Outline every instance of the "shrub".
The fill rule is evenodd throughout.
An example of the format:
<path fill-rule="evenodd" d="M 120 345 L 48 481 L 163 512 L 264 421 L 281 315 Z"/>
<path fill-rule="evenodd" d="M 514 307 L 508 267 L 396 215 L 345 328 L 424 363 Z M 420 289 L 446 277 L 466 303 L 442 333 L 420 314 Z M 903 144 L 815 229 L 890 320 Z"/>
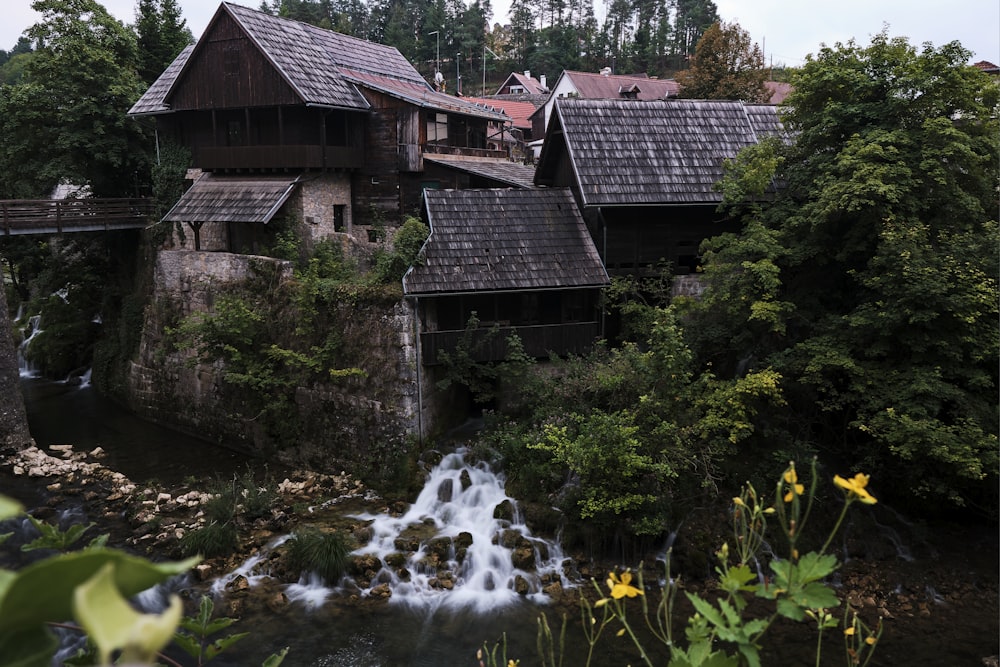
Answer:
<path fill-rule="evenodd" d="M 336 583 L 346 570 L 348 555 L 350 550 L 345 538 L 338 532 L 326 532 L 313 528 L 306 528 L 294 532 L 292 538 L 288 543 L 288 557 L 291 567 L 301 573 L 315 572 L 328 584 Z"/>
<path fill-rule="evenodd" d="M 204 526 L 185 534 L 181 540 L 181 551 L 186 556 L 191 556 L 199 554 L 207 559 L 226 555 L 235 552 L 239 545 L 237 527 L 231 522 L 223 522 L 213 521 Z"/>

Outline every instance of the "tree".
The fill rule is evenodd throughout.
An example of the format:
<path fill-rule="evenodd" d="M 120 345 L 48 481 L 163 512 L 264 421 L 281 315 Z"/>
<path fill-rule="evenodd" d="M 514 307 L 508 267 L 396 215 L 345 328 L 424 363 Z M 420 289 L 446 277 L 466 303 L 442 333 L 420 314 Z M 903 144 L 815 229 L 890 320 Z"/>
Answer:
<path fill-rule="evenodd" d="M 714 23 L 698 41 L 691 67 L 678 73 L 675 78 L 680 86 L 680 97 L 692 99 L 723 99 L 759 103 L 767 102 L 771 95 L 765 86 L 766 73 L 762 49 L 757 44 L 753 44 L 748 33 L 735 23 Z"/>
<path fill-rule="evenodd" d="M 3 185 L 7 196 L 35 197 L 46 194 L 60 180 L 90 187 L 95 195 L 132 195 L 145 180 L 149 141 L 141 126 L 125 117 L 127 111 L 144 89 L 136 70 L 138 59 L 135 35 L 94 0 L 36 0 L 31 5 L 43 18 L 27 32 L 37 45 L 21 84 L 0 88 L 0 171 L 16 176 Z"/>
<path fill-rule="evenodd" d="M 135 29 L 138 37 L 139 59 L 139 74 L 147 84 L 152 84 L 183 49 L 194 41 L 193 35 L 183 19 L 176 0 L 138 0 Z"/>
<path fill-rule="evenodd" d="M 997 86 L 968 63 L 970 53 L 955 41 L 937 49 L 926 43 L 919 53 L 902 38 L 889 39 L 883 31 L 865 49 L 852 42 L 822 49 L 796 76 L 785 123 L 797 140 L 785 148 L 769 142 L 740 157 L 726 196 L 744 206 L 748 195 L 770 181 L 785 184 L 770 207 L 749 206 L 744 234 L 715 239 L 705 247 L 708 288 L 690 328 L 705 359 L 711 350 L 716 371 L 737 372 L 771 365 L 785 376 L 793 415 L 782 422 L 783 442 L 814 442 L 829 455 L 857 461 L 895 483 L 897 494 L 996 510 L 998 350 L 997 182 L 1000 159 Z"/>

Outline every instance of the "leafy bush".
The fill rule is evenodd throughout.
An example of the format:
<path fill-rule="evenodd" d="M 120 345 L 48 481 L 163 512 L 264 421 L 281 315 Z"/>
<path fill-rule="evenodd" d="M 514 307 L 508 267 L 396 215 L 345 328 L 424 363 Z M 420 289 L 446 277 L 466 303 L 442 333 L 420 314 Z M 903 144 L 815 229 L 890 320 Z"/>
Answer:
<path fill-rule="evenodd" d="M 391 251 L 378 250 L 376 254 L 375 263 L 372 273 L 372 279 L 378 283 L 395 283 L 400 281 L 409 267 L 419 261 L 419 253 L 430 232 L 429 228 L 418 218 L 409 216 L 397 230 L 393 238 L 393 247 Z"/>

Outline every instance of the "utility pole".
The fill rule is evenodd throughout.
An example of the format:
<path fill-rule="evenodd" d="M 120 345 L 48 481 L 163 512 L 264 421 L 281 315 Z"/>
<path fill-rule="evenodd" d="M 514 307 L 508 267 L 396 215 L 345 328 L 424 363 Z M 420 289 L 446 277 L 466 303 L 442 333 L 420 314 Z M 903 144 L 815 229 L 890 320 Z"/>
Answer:
<path fill-rule="evenodd" d="M 486 79 L 486 56 L 487 52 L 495 58 L 499 58 L 496 53 L 491 50 L 484 42 L 483 49 L 483 75 L 482 96 L 485 97 L 486 93 L 486 87 L 485 89 Z"/>
<path fill-rule="evenodd" d="M 435 30 L 436 31 L 429 32 L 428 35 L 436 35 L 436 47 L 435 74 L 434 78 L 436 90 L 440 90 L 440 84 L 443 78 L 440 73 L 440 42 L 439 31 Z"/>
<path fill-rule="evenodd" d="M 457 86 L 456 90 L 458 95 L 461 96 L 462 92 L 461 87 L 461 83 L 460 64 L 461 54 L 460 52 L 456 54 L 456 64 Z"/>

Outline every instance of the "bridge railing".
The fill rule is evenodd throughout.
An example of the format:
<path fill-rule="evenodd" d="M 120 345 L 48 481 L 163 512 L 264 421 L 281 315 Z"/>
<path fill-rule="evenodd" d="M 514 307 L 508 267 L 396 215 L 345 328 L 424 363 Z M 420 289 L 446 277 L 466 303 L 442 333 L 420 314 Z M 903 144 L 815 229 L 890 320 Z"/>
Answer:
<path fill-rule="evenodd" d="M 143 227 L 149 224 L 153 209 L 152 198 L 91 198 L 86 199 L 36 200 L 0 200 L 0 234 L 6 235 L 37 234 L 111 230 Z"/>

